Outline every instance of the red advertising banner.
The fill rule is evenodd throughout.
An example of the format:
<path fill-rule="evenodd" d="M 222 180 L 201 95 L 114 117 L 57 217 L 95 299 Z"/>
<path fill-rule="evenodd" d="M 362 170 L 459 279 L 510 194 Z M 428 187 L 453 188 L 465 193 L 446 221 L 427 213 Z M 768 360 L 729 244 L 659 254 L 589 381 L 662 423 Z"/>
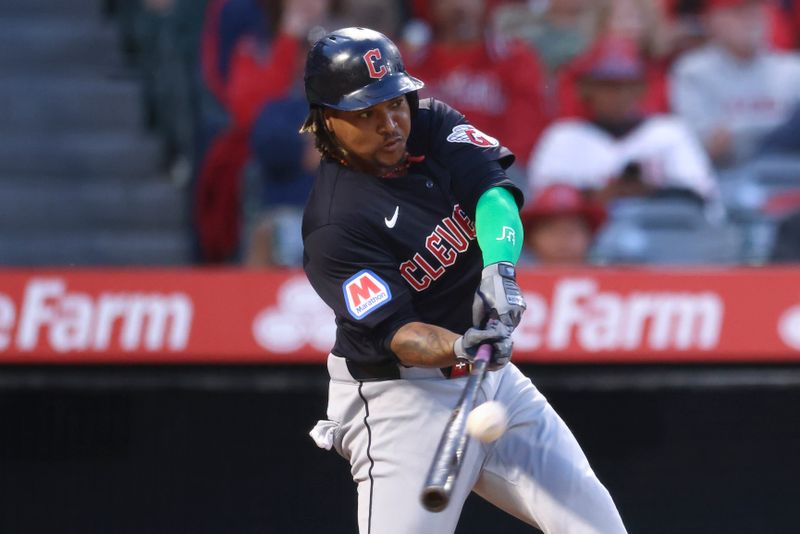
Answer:
<path fill-rule="evenodd" d="M 335 328 L 332 312 L 322 303 L 300 271 L 188 270 L 126 270 L 0 271 L 0 363 L 321 363 L 334 342 Z M 521 271 L 519 277 L 529 307 L 515 333 L 515 362 L 767 362 L 800 361 L 800 269 L 747 268 L 723 270 L 629 270 Z"/>

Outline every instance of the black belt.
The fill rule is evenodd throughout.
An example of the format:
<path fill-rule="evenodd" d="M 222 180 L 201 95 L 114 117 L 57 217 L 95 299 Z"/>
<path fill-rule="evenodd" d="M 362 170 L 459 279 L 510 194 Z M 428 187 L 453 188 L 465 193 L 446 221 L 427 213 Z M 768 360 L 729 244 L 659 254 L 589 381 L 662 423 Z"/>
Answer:
<path fill-rule="evenodd" d="M 346 358 L 346 363 L 349 373 L 355 380 L 364 381 L 376 381 L 400 379 L 401 378 L 398 364 L 389 362 L 377 364 L 358 363 Z"/>
<path fill-rule="evenodd" d="M 362 381 L 379 381 L 401 379 L 399 364 L 389 362 L 376 364 L 362 363 L 358 363 L 346 358 L 346 363 L 348 371 L 355 380 Z M 468 375 L 471 371 L 473 365 L 464 361 L 456 365 L 440 369 L 443 374 L 444 378 L 457 378 L 461 376 Z"/>

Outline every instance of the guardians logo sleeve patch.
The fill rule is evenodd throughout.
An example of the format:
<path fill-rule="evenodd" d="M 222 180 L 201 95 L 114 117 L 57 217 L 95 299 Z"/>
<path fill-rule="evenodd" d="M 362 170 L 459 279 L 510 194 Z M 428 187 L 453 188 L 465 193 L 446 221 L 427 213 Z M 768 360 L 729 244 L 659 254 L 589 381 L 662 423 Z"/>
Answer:
<path fill-rule="evenodd" d="M 454 127 L 451 133 L 447 136 L 446 141 L 453 143 L 468 143 L 482 148 L 497 147 L 500 145 L 498 140 L 482 132 L 470 124 L 459 124 Z"/>

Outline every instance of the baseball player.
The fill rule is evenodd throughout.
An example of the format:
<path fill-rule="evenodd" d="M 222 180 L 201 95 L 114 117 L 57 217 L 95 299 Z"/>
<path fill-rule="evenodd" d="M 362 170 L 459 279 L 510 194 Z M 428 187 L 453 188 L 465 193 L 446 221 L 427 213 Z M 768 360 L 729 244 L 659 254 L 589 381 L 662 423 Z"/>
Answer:
<path fill-rule="evenodd" d="M 327 363 L 331 380 L 326 421 L 320 421 L 310 433 L 320 447 L 333 448 L 349 462 L 358 493 L 358 521 L 361 534 L 453 533 L 470 490 L 547 534 L 618 534 L 626 532 L 610 495 L 595 476 L 573 435 L 532 383 L 511 362 L 511 332 L 525 308 L 513 267 L 523 245 L 518 211 L 523 196 L 504 175 L 514 156 L 495 139 L 471 126 L 462 115 L 442 102 L 416 97 L 423 83 L 407 74 L 397 47 L 382 34 L 364 28 L 346 28 L 329 34 L 314 44 L 306 60 L 305 85 L 311 111 L 302 130 L 313 133 L 323 158 L 303 219 L 304 267 L 312 286 L 336 314 L 337 336 Z M 493 345 L 491 369 L 481 387 L 480 401 L 496 400 L 508 407 L 509 429 L 499 440 L 487 445 L 476 442 L 468 449 L 448 507 L 440 513 L 427 512 L 418 499 L 440 436 L 462 389 L 479 344 Z"/>

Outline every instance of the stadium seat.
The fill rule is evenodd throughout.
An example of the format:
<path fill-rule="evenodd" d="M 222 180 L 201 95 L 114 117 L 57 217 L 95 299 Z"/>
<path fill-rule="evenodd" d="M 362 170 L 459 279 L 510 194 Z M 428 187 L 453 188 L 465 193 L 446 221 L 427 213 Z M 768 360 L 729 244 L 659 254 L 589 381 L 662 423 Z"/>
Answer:
<path fill-rule="evenodd" d="M 590 255 L 590 262 L 597 264 L 646 264 L 669 265 L 728 264 L 737 262 L 741 244 L 738 230 L 729 226 L 712 224 L 708 218 L 704 206 L 693 198 L 687 197 L 670 196 L 663 198 L 626 199 L 616 202 L 611 208 L 609 221 L 597 237 Z"/>
<path fill-rule="evenodd" d="M 780 210 L 771 209 L 774 200 L 788 193 L 800 191 L 800 158 L 774 155 L 761 158 L 741 167 L 722 173 L 720 177 L 721 196 L 731 222 L 740 229 L 743 236 L 741 258 L 748 263 L 763 263 L 767 261 L 774 242 L 776 228 L 778 223 L 785 214 Z"/>

